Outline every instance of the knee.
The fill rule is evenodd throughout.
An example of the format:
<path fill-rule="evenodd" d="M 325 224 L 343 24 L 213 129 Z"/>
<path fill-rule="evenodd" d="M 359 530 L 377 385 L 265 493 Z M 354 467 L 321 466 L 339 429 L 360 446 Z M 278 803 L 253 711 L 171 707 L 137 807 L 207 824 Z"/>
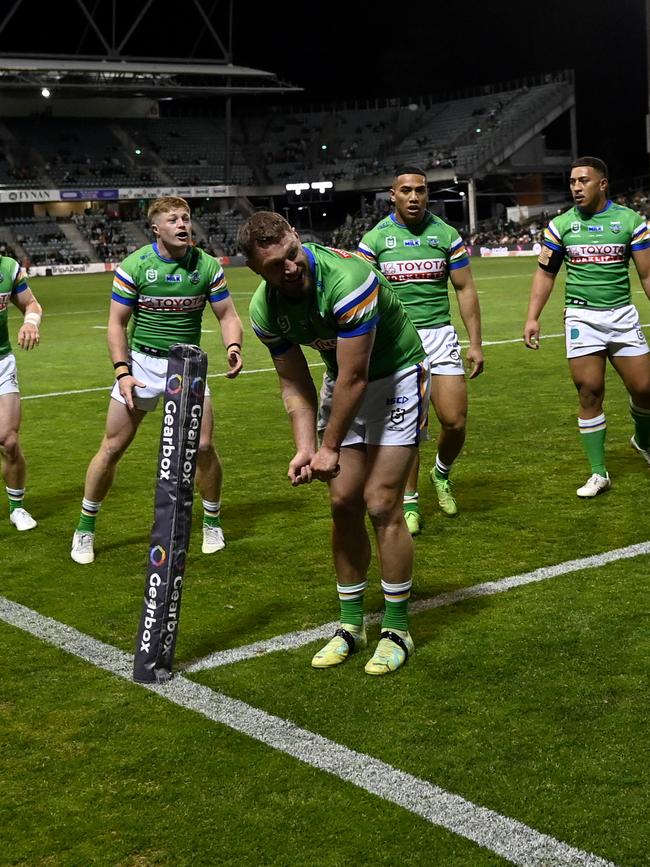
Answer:
<path fill-rule="evenodd" d="M 466 414 L 463 413 L 451 418 L 442 419 L 440 423 L 443 430 L 448 433 L 457 436 L 464 436 L 466 425 Z"/>
<path fill-rule="evenodd" d="M 578 393 L 581 406 L 590 407 L 597 405 L 602 402 L 604 394 L 604 389 L 603 384 L 599 383 L 581 382 L 576 384 L 576 388 Z"/>
<path fill-rule="evenodd" d="M 105 438 L 101 447 L 101 453 L 106 464 L 111 465 L 116 465 L 125 452 L 128 446 L 128 443 L 122 444 L 112 439 Z"/>
<path fill-rule="evenodd" d="M 346 526 L 359 519 L 363 520 L 365 513 L 365 505 L 362 498 L 353 495 L 334 493 L 330 490 L 330 506 L 332 518 L 335 524 Z"/>
<path fill-rule="evenodd" d="M 209 438 L 205 440 L 200 440 L 197 455 L 198 459 L 202 461 L 219 460 L 216 450 L 213 443 Z"/>
<path fill-rule="evenodd" d="M 636 385 L 628 390 L 632 403 L 636 406 L 643 409 L 650 409 L 650 378 L 647 382 L 643 382 L 640 386 Z"/>
<path fill-rule="evenodd" d="M 368 515 L 375 530 L 387 526 L 399 516 L 402 514 L 402 498 L 395 498 L 389 490 L 385 492 L 379 492 L 368 498 L 367 507 Z"/>
<path fill-rule="evenodd" d="M 17 431 L 11 430 L 0 434 L 0 451 L 8 460 L 15 460 L 19 453 L 18 435 Z"/>

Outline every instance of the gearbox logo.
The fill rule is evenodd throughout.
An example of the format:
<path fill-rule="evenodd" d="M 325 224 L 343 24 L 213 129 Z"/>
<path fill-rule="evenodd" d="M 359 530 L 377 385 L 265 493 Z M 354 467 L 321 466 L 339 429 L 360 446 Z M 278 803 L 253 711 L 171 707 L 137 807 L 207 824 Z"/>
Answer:
<path fill-rule="evenodd" d="M 178 374 L 174 374 L 170 376 L 167 382 L 167 393 L 171 395 L 175 395 L 179 393 L 182 389 L 183 381 L 182 376 Z"/>
<path fill-rule="evenodd" d="M 190 388 L 192 395 L 196 397 L 200 397 L 203 395 L 205 386 L 203 379 L 197 376 L 192 382 Z"/>
<path fill-rule="evenodd" d="M 157 568 L 163 566 L 167 559 L 167 553 L 163 547 L 158 544 L 151 549 L 150 554 L 150 560 L 151 564 Z"/>

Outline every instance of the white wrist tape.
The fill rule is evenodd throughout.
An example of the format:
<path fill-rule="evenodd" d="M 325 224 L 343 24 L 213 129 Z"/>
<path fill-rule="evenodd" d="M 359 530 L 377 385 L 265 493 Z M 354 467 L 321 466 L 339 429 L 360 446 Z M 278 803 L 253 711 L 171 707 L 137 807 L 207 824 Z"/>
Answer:
<path fill-rule="evenodd" d="M 33 325 L 37 328 L 39 328 L 41 321 L 41 314 L 31 312 L 24 315 L 24 324 L 29 324 Z"/>

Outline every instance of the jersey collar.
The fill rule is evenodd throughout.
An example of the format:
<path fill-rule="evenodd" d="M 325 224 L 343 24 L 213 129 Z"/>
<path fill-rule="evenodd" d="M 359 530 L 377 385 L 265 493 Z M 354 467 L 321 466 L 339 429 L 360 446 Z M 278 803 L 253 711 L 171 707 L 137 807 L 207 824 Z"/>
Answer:
<path fill-rule="evenodd" d="M 395 212 L 391 212 L 389 216 L 393 223 L 397 226 L 417 233 L 417 231 L 422 229 L 431 222 L 433 215 L 427 210 L 420 224 L 414 227 L 410 227 L 405 224 L 400 222 L 396 217 Z"/>
<path fill-rule="evenodd" d="M 309 267 L 314 277 L 316 273 L 316 262 L 315 257 L 312 251 L 304 245 L 302 245 L 302 249 L 306 255 L 309 265 Z"/>
<path fill-rule="evenodd" d="M 176 263 L 180 262 L 184 260 L 188 254 L 191 249 L 189 245 L 183 256 L 178 259 L 164 257 L 160 252 L 158 247 L 157 242 L 153 242 L 152 246 L 155 253 L 162 261 L 169 263 Z"/>
<path fill-rule="evenodd" d="M 576 205 L 575 207 L 582 217 L 589 219 L 604 213 L 612 206 L 612 201 L 608 199 L 603 209 L 594 213 L 589 215 L 584 212 Z"/>

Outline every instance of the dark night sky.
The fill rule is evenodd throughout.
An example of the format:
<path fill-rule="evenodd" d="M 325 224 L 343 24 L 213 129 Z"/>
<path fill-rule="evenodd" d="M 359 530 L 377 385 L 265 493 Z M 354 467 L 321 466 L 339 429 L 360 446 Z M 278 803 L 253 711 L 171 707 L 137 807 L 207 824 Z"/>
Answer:
<path fill-rule="evenodd" d="M 647 96 L 645 0 L 547 0 L 542 4 L 503 2 L 481 3 L 375 4 L 313 0 L 297 3 L 256 3 L 234 0 L 233 49 L 234 63 L 275 71 L 280 78 L 306 88 L 303 96 L 284 97 L 291 101 L 372 97 L 413 96 L 571 68 L 575 69 L 578 110 L 579 151 L 602 155 L 610 164 L 614 179 L 648 172 L 645 136 Z M 24 0 L 0 37 L 0 53 L 56 51 L 98 53 L 101 49 L 81 16 L 76 0 L 43 5 L 37 0 Z M 124 50 L 124 54 L 178 58 L 217 56 L 215 48 L 192 1 L 181 4 L 156 0 Z M 144 5 L 144 0 L 116 0 L 116 33 L 120 39 Z M 227 0 L 201 0 L 218 33 L 227 42 Z M 113 3 L 109 0 L 84 0 L 109 33 Z"/>
<path fill-rule="evenodd" d="M 310 2 L 296 5 L 285 21 L 280 21 L 276 4 L 268 4 L 256 18 L 258 36 L 254 40 L 235 3 L 235 62 L 273 69 L 283 78 L 306 87 L 306 94 L 312 98 L 415 95 L 571 68 L 575 69 L 579 144 L 580 152 L 602 154 L 610 163 L 613 176 L 626 177 L 647 172 L 645 125 L 647 90 L 644 0 L 589 0 L 580 4 L 571 0 L 547 0 L 542 4 L 511 3 L 467 3 L 427 4 L 406 6 L 391 4 L 387 13 L 373 12 L 367 4 Z"/>

